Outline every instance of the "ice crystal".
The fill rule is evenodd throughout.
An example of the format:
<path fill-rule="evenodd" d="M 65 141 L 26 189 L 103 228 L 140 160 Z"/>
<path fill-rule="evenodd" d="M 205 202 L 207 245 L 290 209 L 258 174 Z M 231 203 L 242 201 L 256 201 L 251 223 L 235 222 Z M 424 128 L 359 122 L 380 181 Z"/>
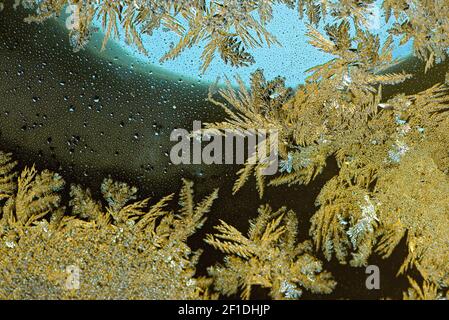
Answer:
<path fill-rule="evenodd" d="M 405 142 L 400 140 L 396 140 L 392 147 L 393 147 L 393 149 L 388 151 L 388 157 L 390 161 L 394 163 L 398 163 L 400 162 L 402 157 L 408 152 L 409 148 L 409 147 Z"/>
<path fill-rule="evenodd" d="M 374 227 L 379 221 L 379 220 L 376 214 L 376 207 L 373 203 L 368 195 L 365 195 L 364 199 L 366 203 L 360 206 L 361 212 L 361 216 L 353 226 L 351 226 L 347 232 L 350 238 L 352 244 L 355 249 L 357 249 L 358 244 L 360 240 L 366 233 L 370 233 L 374 232 Z"/>
<path fill-rule="evenodd" d="M 102 203 L 91 198 L 91 192 L 72 184 L 70 206 L 73 212 L 61 203 L 61 193 L 64 183 L 60 175 L 44 171 L 40 173 L 34 167 L 25 169 L 18 176 L 11 173 L 15 166 L 9 154 L 0 153 L 0 173 L 7 178 L 2 180 L 11 184 L 8 188 L 3 187 L 4 196 L 0 201 L 0 251 L 1 257 L 0 298 L 5 299 L 183 299 L 216 298 L 216 294 L 208 292 L 212 279 L 195 277 L 195 268 L 201 251 L 193 251 L 185 242 L 204 223 L 206 214 L 217 197 L 217 190 L 197 204 L 193 197 L 193 184 L 185 180 L 180 193 L 180 209 L 176 214 L 167 209 L 168 202 L 174 197 L 170 195 L 151 205 L 148 199 L 134 202 L 136 189 L 125 184 L 106 179 L 100 187 L 108 206 L 104 209 Z M 67 291 L 67 266 L 76 266 L 81 272 L 79 289 Z"/>
<path fill-rule="evenodd" d="M 295 285 L 289 282 L 285 281 L 284 280 L 281 284 L 280 291 L 287 299 L 298 299 L 300 298 L 302 294 L 302 290 L 298 289 L 299 288 Z"/>

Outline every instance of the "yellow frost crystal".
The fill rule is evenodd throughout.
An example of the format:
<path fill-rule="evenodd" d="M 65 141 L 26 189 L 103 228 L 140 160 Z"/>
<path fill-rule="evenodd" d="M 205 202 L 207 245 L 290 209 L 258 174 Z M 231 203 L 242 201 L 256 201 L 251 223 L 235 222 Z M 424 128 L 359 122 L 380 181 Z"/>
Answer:
<path fill-rule="evenodd" d="M 10 186 L 2 185 L 2 192 L 9 191 L 8 200 L 1 202 L 0 237 L 0 266 L 2 273 L 0 280 L 0 298 L 7 299 L 187 299 L 217 297 L 207 291 L 212 280 L 195 276 L 195 267 L 201 251 L 193 252 L 185 242 L 201 226 L 217 195 L 217 190 L 198 204 L 193 200 L 193 183 L 185 181 L 180 194 L 180 209 L 176 215 L 167 207 L 174 195 L 168 196 L 149 206 L 149 199 L 132 203 L 136 189 L 125 184 L 106 179 L 102 185 L 102 191 L 108 206 L 104 209 L 101 203 L 92 199 L 89 191 L 75 185 L 71 189 L 71 210 L 59 206 L 60 200 L 59 190 L 64 186 L 64 182 L 59 175 L 45 171 L 38 174 L 34 168 L 24 170 L 16 181 L 10 174 L 12 165 L 9 155 L 2 153 L 2 174 L 10 179 Z"/>
<path fill-rule="evenodd" d="M 214 279 L 216 289 L 226 295 L 235 294 L 241 287 L 241 298 L 246 299 L 251 298 L 251 290 L 255 285 L 270 289 L 270 296 L 274 299 L 297 299 L 301 297 L 303 288 L 314 293 L 331 293 L 336 284 L 329 273 L 323 270 L 322 263 L 312 255 L 312 247 L 310 242 L 297 243 L 296 237 L 297 233 L 297 222 L 296 213 L 282 208 L 274 212 L 269 205 L 259 207 L 259 216 L 250 222 L 250 228 L 246 237 L 236 229 L 223 221 L 217 228 L 218 234 L 208 236 L 205 241 L 226 254 L 224 266 L 219 265 L 209 268 L 209 273 Z"/>

